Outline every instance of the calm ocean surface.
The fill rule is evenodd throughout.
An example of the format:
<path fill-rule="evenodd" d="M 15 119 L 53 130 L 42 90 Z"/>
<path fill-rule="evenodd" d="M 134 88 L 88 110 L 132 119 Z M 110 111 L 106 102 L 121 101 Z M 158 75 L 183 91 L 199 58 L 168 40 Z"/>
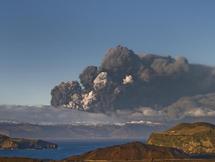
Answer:
<path fill-rule="evenodd" d="M 67 157 L 73 155 L 77 155 L 94 149 L 109 146 L 119 144 L 121 144 L 133 141 L 137 141 L 138 140 L 132 139 L 117 139 L 112 140 L 54 140 L 56 141 L 50 140 L 46 140 L 58 144 L 58 149 L 36 150 L 0 150 L 0 156 L 13 157 L 28 157 L 35 158 L 48 159 L 52 159 L 59 160 Z M 140 141 L 144 142 L 143 138 L 142 140 L 138 139 L 139 142 Z"/>

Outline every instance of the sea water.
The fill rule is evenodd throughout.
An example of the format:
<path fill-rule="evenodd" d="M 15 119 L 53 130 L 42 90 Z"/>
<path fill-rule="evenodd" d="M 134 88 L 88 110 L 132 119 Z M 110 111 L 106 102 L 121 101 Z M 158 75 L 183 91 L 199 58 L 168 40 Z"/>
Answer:
<path fill-rule="evenodd" d="M 127 143 L 133 141 L 137 141 L 136 139 L 110 139 L 106 140 L 102 139 L 104 140 L 47 140 L 49 141 L 58 144 L 58 148 L 57 149 L 53 149 L 33 150 L 18 150 L 20 149 L 14 150 L 0 150 L 0 156 L 9 157 L 26 157 L 42 159 L 51 159 L 58 160 L 66 158 L 73 155 L 78 155 L 85 152 L 93 150 L 97 148 L 100 148 L 114 145 Z M 144 142 L 144 140 L 142 139 L 138 139 L 139 142 L 140 141 Z"/>

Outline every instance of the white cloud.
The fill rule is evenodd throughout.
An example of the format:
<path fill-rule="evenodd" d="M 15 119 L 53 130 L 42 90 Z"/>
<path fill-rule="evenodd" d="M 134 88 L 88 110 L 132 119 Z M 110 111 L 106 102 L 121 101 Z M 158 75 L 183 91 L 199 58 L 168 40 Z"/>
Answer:
<path fill-rule="evenodd" d="M 138 109 L 137 109 L 136 113 L 139 114 L 146 116 L 160 116 L 161 115 L 161 111 L 157 111 L 149 107 L 142 107 Z"/>
<path fill-rule="evenodd" d="M 190 110 L 185 112 L 184 114 L 185 116 L 196 117 L 204 117 L 215 116 L 215 111 L 213 110 L 201 108 L 194 108 Z"/>
<path fill-rule="evenodd" d="M 157 112 L 149 108 L 140 109 L 135 116 L 134 112 L 122 110 L 112 114 L 94 113 L 64 108 L 56 108 L 49 106 L 39 106 L 41 107 L 33 106 L 20 106 L 0 105 L 0 122 L 7 122 L 30 123 L 35 124 L 52 125 L 61 124 L 84 125 L 102 125 L 109 124 L 113 125 L 138 124 L 152 125 L 157 122 L 153 120 L 154 116 L 158 114 Z"/>

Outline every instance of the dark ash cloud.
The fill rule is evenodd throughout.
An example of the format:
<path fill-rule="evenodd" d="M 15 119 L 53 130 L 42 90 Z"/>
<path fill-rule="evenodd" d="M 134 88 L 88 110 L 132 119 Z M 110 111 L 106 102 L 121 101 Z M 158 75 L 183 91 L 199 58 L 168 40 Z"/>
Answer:
<path fill-rule="evenodd" d="M 118 110 L 136 110 L 142 107 L 150 107 L 157 111 L 161 110 L 184 96 L 193 96 L 199 94 L 205 94 L 215 92 L 215 69 L 212 67 L 189 63 L 186 58 L 182 57 L 173 58 L 169 56 L 160 56 L 152 54 L 139 55 L 126 47 L 118 46 L 117 47 L 109 49 L 104 57 L 100 66 L 99 67 L 91 66 L 86 67 L 79 76 L 82 87 L 75 81 L 60 84 L 55 87 L 54 88 L 51 93 L 52 96 L 51 105 L 56 106 L 64 106 L 72 109 L 76 109 L 94 112 L 101 112 L 110 113 L 115 112 Z M 153 111 L 148 111 L 148 112 L 153 113 Z"/>

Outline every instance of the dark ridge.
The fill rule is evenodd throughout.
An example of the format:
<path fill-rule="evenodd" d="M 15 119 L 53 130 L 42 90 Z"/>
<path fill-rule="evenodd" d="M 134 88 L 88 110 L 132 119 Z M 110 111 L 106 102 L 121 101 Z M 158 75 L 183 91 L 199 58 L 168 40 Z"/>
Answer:
<path fill-rule="evenodd" d="M 104 148 L 100 148 L 93 151 L 88 152 L 78 156 L 73 156 L 66 159 L 65 160 L 77 161 L 88 160 L 136 160 L 153 159 L 151 158 L 160 159 L 180 159 L 189 158 L 189 156 L 181 150 L 173 148 L 149 145 L 139 142 L 132 142 L 127 144 L 117 145 L 113 146 Z"/>

